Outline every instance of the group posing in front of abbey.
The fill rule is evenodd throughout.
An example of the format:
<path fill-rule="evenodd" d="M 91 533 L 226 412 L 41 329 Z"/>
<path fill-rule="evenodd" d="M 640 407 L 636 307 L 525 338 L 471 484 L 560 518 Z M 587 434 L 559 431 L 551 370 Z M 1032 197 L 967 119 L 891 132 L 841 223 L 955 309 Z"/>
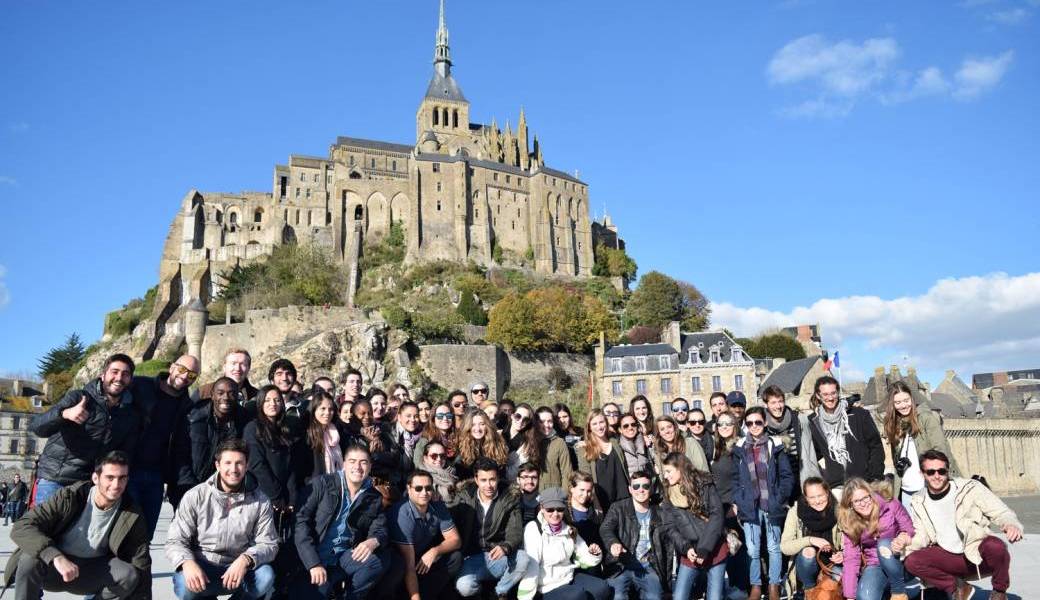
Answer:
<path fill-rule="evenodd" d="M 786 406 L 783 391 L 767 386 L 755 407 L 738 391 L 712 396 L 708 413 L 679 398 L 671 402 L 669 415 L 655 416 L 649 400 L 637 395 L 626 408 L 613 403 L 591 410 L 580 428 L 567 407 L 493 401 L 482 381 L 439 402 L 412 396 L 405 385 L 362 391 L 362 374 L 351 370 L 341 383 L 322 376 L 304 389 L 290 360 L 278 359 L 267 370 L 268 386 L 252 386 L 250 353 L 238 348 L 225 356 L 220 378 L 191 390 L 200 372 L 199 360 L 185 354 L 156 377 L 134 377 L 134 361 L 122 354 L 110 356 L 98 377 L 32 419 L 32 431 L 45 439 L 30 509 L 14 523 L 10 535 L 17 546 L 4 573 L 5 589 L 14 584 L 16 600 L 38 600 L 43 590 L 111 598 L 149 598 L 154 588 L 150 548 L 164 500 L 175 507 L 165 544 L 175 595 L 182 600 L 232 594 L 236 598 L 499 598 L 567 600 L 723 598 L 739 592 L 754 600 L 779 600 L 787 563 L 805 597 L 905 600 L 911 579 L 931 593 L 967 600 L 976 590 L 970 582 L 990 575 L 995 599 L 1005 598 L 1009 583 L 1009 543 L 1021 540 L 1023 529 L 1015 514 L 981 482 L 958 470 L 936 415 L 916 407 L 909 388 L 892 384 L 882 432 L 863 408 L 846 405 L 836 380 L 828 376 L 816 380 L 811 413 L 799 414 Z M 896 473 L 886 475 L 882 435 L 888 438 Z"/>

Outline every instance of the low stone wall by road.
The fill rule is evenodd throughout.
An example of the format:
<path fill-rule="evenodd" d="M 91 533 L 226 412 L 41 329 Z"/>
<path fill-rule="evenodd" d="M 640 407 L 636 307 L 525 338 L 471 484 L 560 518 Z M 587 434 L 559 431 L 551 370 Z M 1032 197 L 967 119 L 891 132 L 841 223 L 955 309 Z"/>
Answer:
<path fill-rule="evenodd" d="M 945 419 L 944 429 L 952 450 L 965 477 L 977 474 L 985 476 L 992 489 L 999 495 L 1034 494 L 1040 491 L 1040 419 Z"/>

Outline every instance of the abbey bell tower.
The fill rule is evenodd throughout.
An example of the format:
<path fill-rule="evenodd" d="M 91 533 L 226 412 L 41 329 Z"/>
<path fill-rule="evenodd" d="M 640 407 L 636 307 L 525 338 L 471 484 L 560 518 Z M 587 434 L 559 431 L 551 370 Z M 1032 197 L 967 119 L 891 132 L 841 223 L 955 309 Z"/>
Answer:
<path fill-rule="evenodd" d="M 469 136 L 469 104 L 451 73 L 452 62 L 450 57 L 449 36 L 445 20 L 444 0 L 441 0 L 434 61 L 434 72 L 416 116 L 416 139 L 417 143 L 423 140 L 424 133 L 433 132 L 442 147 L 454 136 Z"/>

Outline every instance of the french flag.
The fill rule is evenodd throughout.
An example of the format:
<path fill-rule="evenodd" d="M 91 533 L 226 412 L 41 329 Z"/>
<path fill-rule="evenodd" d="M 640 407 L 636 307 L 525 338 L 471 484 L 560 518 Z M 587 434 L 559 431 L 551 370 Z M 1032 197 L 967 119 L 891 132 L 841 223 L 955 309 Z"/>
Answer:
<path fill-rule="evenodd" d="M 839 352 L 835 351 L 832 358 L 828 359 L 825 363 L 825 370 L 830 370 L 834 368 L 840 369 L 840 365 Z"/>

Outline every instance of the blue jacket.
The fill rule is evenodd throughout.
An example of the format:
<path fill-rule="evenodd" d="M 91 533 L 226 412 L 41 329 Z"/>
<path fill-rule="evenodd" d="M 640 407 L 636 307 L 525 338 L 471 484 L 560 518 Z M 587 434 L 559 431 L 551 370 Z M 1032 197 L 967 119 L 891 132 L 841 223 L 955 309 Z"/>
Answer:
<path fill-rule="evenodd" d="M 769 437 L 766 446 L 769 456 L 767 463 L 767 475 L 769 502 L 768 507 L 768 515 L 771 522 L 780 526 L 786 517 L 787 502 L 794 492 L 796 481 L 782 442 L 779 438 Z M 749 464 L 753 459 L 750 451 L 745 446 L 747 437 L 739 439 L 732 448 L 733 462 L 733 503 L 737 506 L 739 519 L 743 522 L 747 521 L 756 522 L 758 513 L 758 483 L 752 480 Z"/>

